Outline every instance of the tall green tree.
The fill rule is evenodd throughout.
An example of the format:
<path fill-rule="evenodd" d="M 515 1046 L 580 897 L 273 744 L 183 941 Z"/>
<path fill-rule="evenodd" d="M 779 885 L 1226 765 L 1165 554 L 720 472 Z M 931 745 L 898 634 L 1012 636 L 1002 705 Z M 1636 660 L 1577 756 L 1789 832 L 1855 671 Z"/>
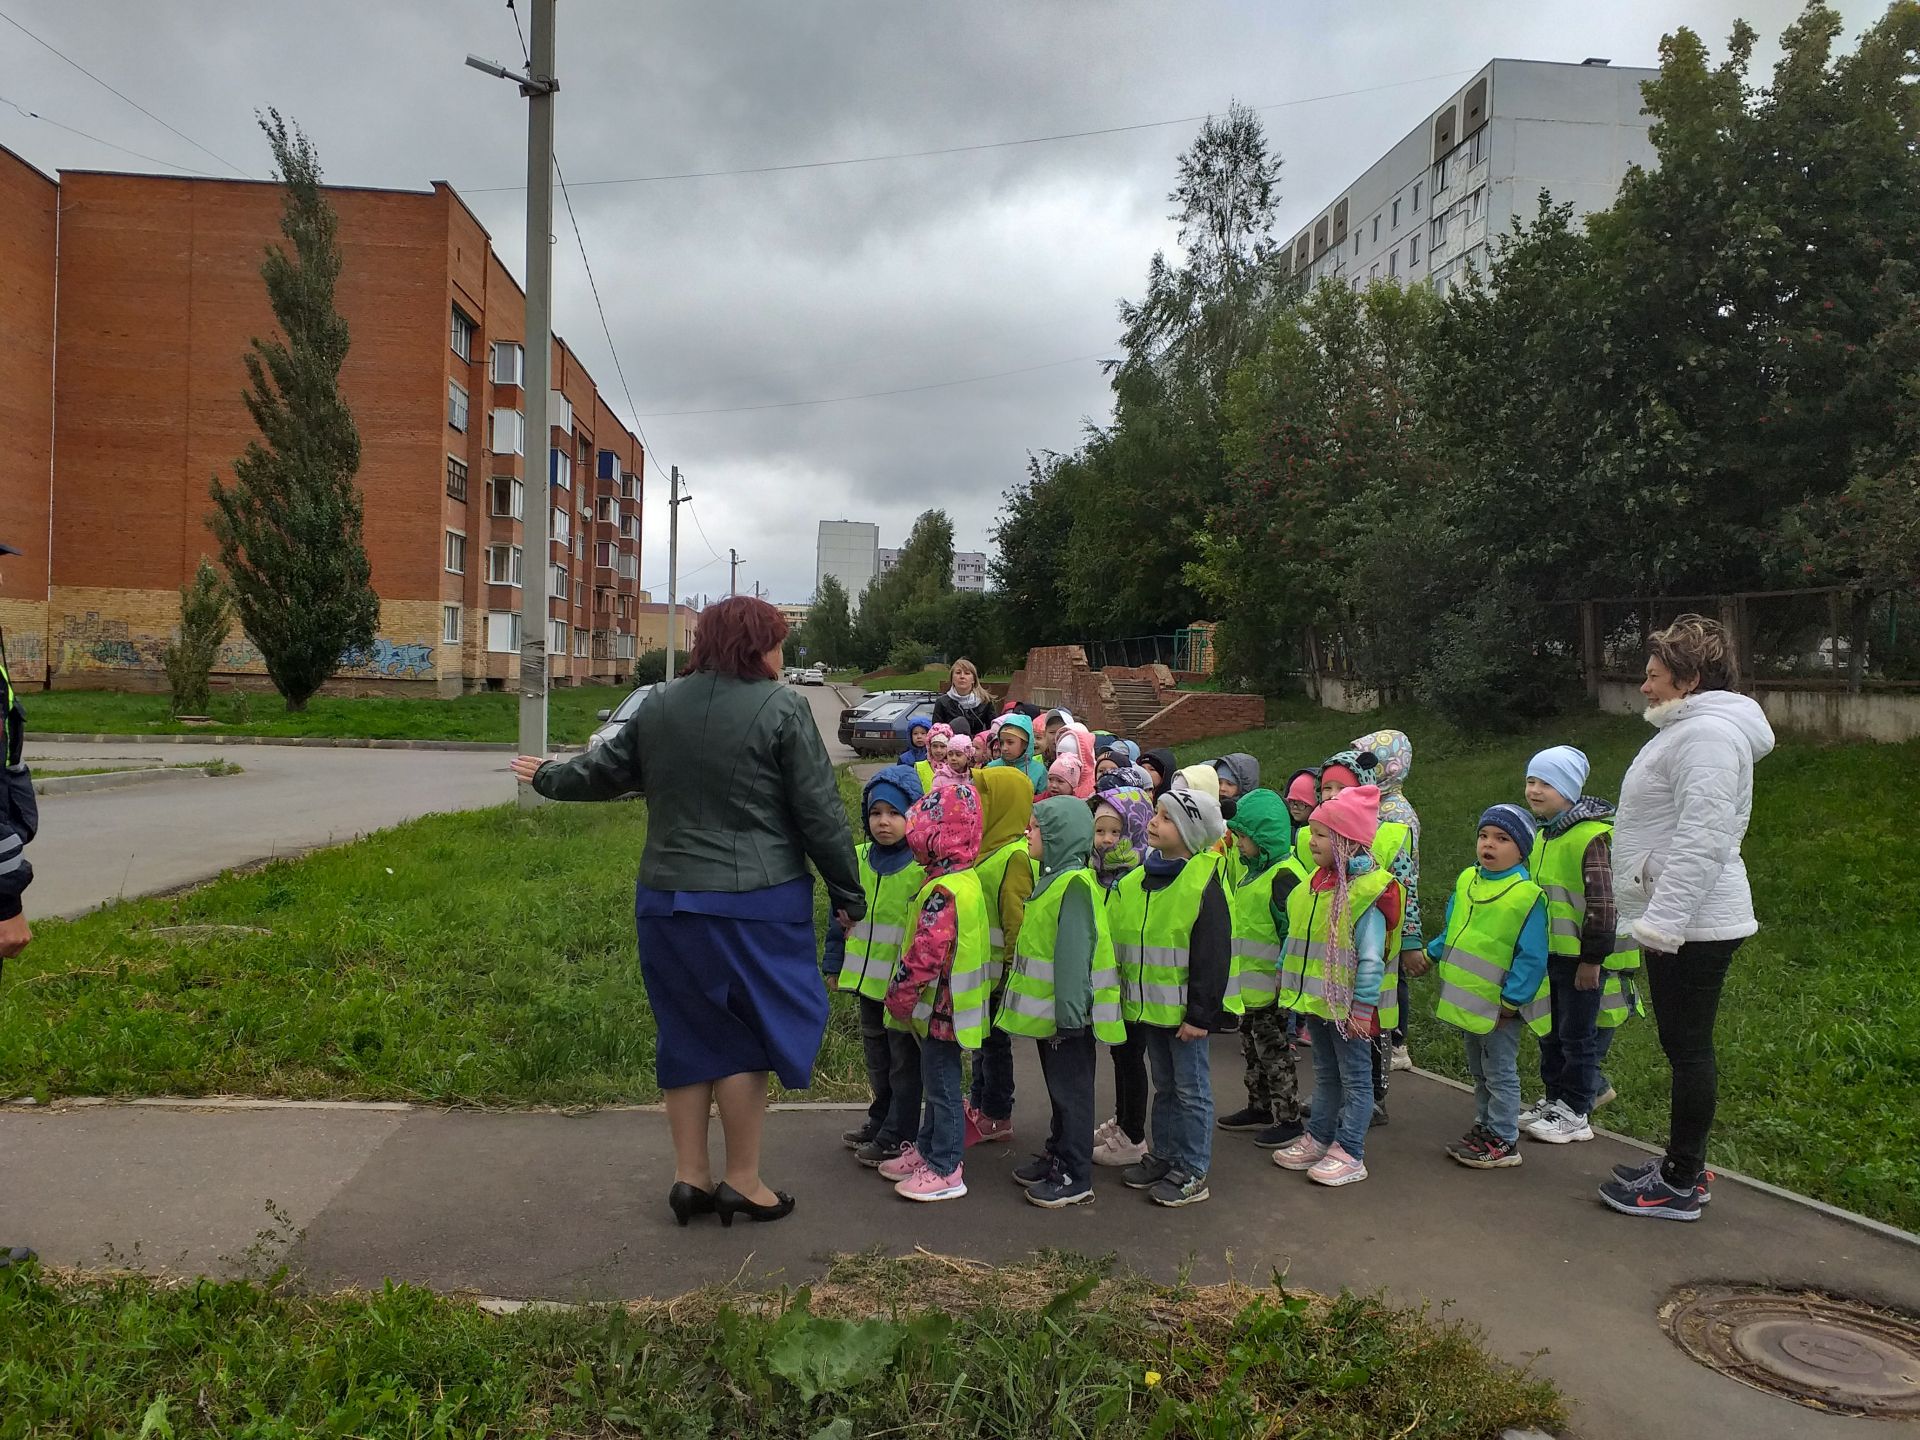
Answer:
<path fill-rule="evenodd" d="M 852 646 L 856 662 L 872 669 L 888 662 L 900 642 L 910 640 L 925 647 L 933 644 L 928 634 L 915 632 L 913 625 L 952 590 L 953 524 L 944 510 L 934 509 L 920 514 L 891 571 L 874 579 L 864 593 L 854 625 Z"/>
<path fill-rule="evenodd" d="M 822 578 L 814 595 L 802 633 L 802 642 L 807 649 L 809 661 L 835 667 L 845 665 L 851 657 L 852 624 L 848 596 L 843 583 L 830 573 Z"/>
<path fill-rule="evenodd" d="M 358 432 L 338 382 L 349 344 L 348 325 L 334 303 L 342 263 L 337 218 L 322 189 L 318 157 L 308 137 L 272 110 L 262 121 L 285 193 L 281 229 L 292 250 L 269 244 L 261 272 L 281 334 L 253 340 L 244 360 L 251 385 L 243 397 L 259 433 L 235 462 L 232 485 L 212 479 L 210 527 L 218 540 L 242 627 L 258 649 L 289 711 L 299 711 L 338 667 L 345 652 L 372 644 L 380 611 L 363 542 L 363 502 L 354 480 L 361 460 Z"/>

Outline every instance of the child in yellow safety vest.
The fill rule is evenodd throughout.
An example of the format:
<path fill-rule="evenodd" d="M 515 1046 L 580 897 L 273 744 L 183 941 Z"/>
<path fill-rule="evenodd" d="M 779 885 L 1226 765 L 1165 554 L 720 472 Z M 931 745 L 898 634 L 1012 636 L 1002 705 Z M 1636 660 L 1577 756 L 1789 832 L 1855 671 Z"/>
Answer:
<path fill-rule="evenodd" d="M 1477 865 L 1462 871 L 1448 903 L 1445 931 L 1427 947 L 1440 983 L 1437 1017 L 1465 1032 L 1466 1060 L 1475 1085 L 1476 1118 L 1473 1127 L 1446 1152 L 1462 1165 L 1483 1169 L 1519 1166 L 1520 1085 L 1517 1062 L 1523 1030 L 1542 1035 L 1548 1024 L 1547 955 L 1547 912 L 1543 891 L 1528 877 L 1526 858 L 1533 844 L 1535 827 L 1527 812 L 1514 804 L 1496 804 L 1481 815 L 1476 845 Z"/>
<path fill-rule="evenodd" d="M 1374 1103 L 1373 1040 L 1396 1020 L 1395 986 L 1403 893 L 1391 871 L 1370 853 L 1380 829 L 1378 787 L 1365 784 L 1341 788 L 1311 812 L 1311 847 L 1316 867 L 1306 884 L 1297 884 L 1289 895 L 1287 932 L 1281 955 L 1277 1002 L 1304 1015 L 1310 1033 L 1316 1079 L 1305 1135 L 1273 1153 L 1275 1164 L 1324 1185 L 1339 1186 L 1366 1180 L 1365 1141 Z"/>
<path fill-rule="evenodd" d="M 1027 836 L 1034 808 L 1034 796 L 1020 772 L 999 766 L 976 771 L 973 778 L 980 796 L 983 836 L 974 868 L 986 903 L 990 930 L 989 982 L 992 1007 L 998 1006 L 1004 983 L 1007 962 L 1017 942 L 1027 901 L 1034 887 L 1034 869 L 1027 851 Z M 967 1145 L 1010 1140 L 1015 1093 L 1011 1041 L 1007 1033 L 991 1027 L 976 1058 L 963 1115 Z"/>
<path fill-rule="evenodd" d="M 829 927 L 821 965 L 834 989 L 857 996 L 862 1043 L 872 1097 L 865 1122 L 841 1137 L 861 1163 L 873 1168 L 897 1156 L 918 1130 L 921 1104 L 919 1046 L 910 1030 L 888 1029 L 883 1002 L 899 962 L 913 910 L 926 878 L 906 841 L 906 814 L 924 792 L 913 766 L 895 764 L 869 778 L 863 792 L 864 825 L 869 839 L 856 850 L 866 909 L 865 917 L 846 932 L 836 920 Z"/>
<path fill-rule="evenodd" d="M 1551 1024 L 1539 1043 L 1543 1097 L 1520 1115 L 1522 1133 L 1552 1144 L 1593 1139 L 1590 1114 L 1614 1096 L 1601 1068 L 1617 1026 L 1631 1014 L 1636 998 L 1630 976 L 1640 963 L 1633 940 L 1616 936 L 1611 847 L 1614 806 L 1582 792 L 1590 769 L 1584 753 L 1570 746 L 1554 746 L 1531 758 L 1526 775 L 1526 803 L 1539 824 L 1529 861 L 1530 876 L 1545 891 L 1549 924 L 1547 969 L 1550 986 Z"/>
<path fill-rule="evenodd" d="M 890 1027 L 911 1029 L 919 1040 L 923 1113 L 914 1142 L 878 1169 L 904 1199 L 939 1202 L 964 1196 L 961 1051 L 979 1049 L 987 1026 L 988 911 L 971 865 L 979 853 L 981 831 L 979 798 L 972 785 L 961 783 L 929 792 L 911 807 L 906 818 L 907 841 L 928 879 L 916 900 L 907 940 L 884 1002 Z"/>
<path fill-rule="evenodd" d="M 1121 1169 L 1136 1164 L 1145 1157 L 1149 1095 L 1144 1034 L 1135 1026 L 1128 1026 L 1126 1040 L 1109 1049 L 1114 1081 L 1115 1115 L 1095 1129 L 1094 1164 Z M 1140 866 L 1148 849 L 1147 828 L 1156 807 L 1147 789 L 1118 785 L 1096 796 L 1092 804 L 1094 830 L 1092 871 L 1101 888 L 1110 915 L 1115 890 L 1125 876 Z"/>
<path fill-rule="evenodd" d="M 1183 787 L 1162 796 L 1147 825 L 1148 851 L 1141 867 L 1122 878 L 1111 894 L 1107 913 L 1120 970 L 1122 1012 L 1131 1036 L 1143 1039 L 1153 1086 L 1150 1150 L 1121 1176 L 1129 1188 L 1146 1190 L 1154 1203 L 1171 1208 L 1207 1200 L 1214 1117 L 1207 1038 L 1220 1025 L 1230 972 L 1231 916 L 1214 848 L 1225 833 L 1218 803 L 1207 792 Z"/>
<path fill-rule="evenodd" d="M 1033 1205 L 1058 1209 L 1092 1200 L 1096 1041 L 1113 1044 L 1125 1041 L 1116 958 L 1105 913 L 1105 899 L 1087 865 L 1093 837 L 1092 815 L 1084 802 L 1070 796 L 1049 798 L 1035 807 L 1027 845 L 1038 870 L 1037 885 L 1028 901 L 994 1024 L 1006 1033 L 1031 1037 L 1036 1043 L 1052 1109 L 1051 1127 L 1043 1152 L 1013 1173 Z"/>

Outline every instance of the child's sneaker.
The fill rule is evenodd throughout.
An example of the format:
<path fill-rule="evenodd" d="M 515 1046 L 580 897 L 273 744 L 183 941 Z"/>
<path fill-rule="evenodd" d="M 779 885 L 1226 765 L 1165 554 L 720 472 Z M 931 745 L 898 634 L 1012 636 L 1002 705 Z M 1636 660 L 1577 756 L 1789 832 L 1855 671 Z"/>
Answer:
<path fill-rule="evenodd" d="M 1554 1101 L 1543 1095 L 1540 1099 L 1525 1107 L 1517 1117 L 1518 1128 L 1524 1133 L 1531 1125 L 1545 1117 L 1553 1111 Z"/>
<path fill-rule="evenodd" d="M 1534 1139 L 1554 1144 L 1562 1144 L 1593 1140 L 1594 1134 L 1587 1116 L 1576 1115 L 1563 1101 L 1555 1101 L 1545 1115 L 1527 1126 L 1525 1133 Z"/>
<path fill-rule="evenodd" d="M 1012 1172 L 1015 1183 L 1024 1186 L 1033 1186 L 1055 1178 L 1060 1172 L 1059 1163 L 1052 1154 L 1042 1154 L 1035 1157 Z"/>
<path fill-rule="evenodd" d="M 1254 1144 L 1261 1148 L 1274 1150 L 1290 1144 L 1304 1134 L 1304 1125 L 1299 1119 L 1275 1122 L 1254 1136 Z"/>
<path fill-rule="evenodd" d="M 1029 1202 L 1042 1208 L 1055 1209 L 1092 1202 L 1095 1196 L 1089 1180 L 1074 1180 L 1062 1171 L 1056 1171 L 1054 1177 L 1028 1188 L 1026 1194 Z"/>
<path fill-rule="evenodd" d="M 1663 1157 L 1656 1157 L 1639 1165 L 1618 1164 L 1612 1167 L 1613 1178 L 1621 1182 L 1630 1184 L 1659 1169 L 1663 1162 Z M 1712 1196 L 1710 1185 L 1718 1177 L 1711 1169 L 1703 1171 L 1695 1186 L 1695 1193 L 1703 1206 L 1711 1202 Z"/>
<path fill-rule="evenodd" d="M 896 1193 L 909 1200 L 930 1203 L 960 1198 L 968 1194 L 962 1172 L 963 1167 L 957 1165 L 950 1175 L 938 1175 L 929 1164 L 922 1163 L 919 1169 L 899 1182 L 895 1187 Z"/>
<path fill-rule="evenodd" d="M 1351 1155 L 1336 1141 L 1327 1150 L 1321 1159 L 1310 1168 L 1308 1175 L 1310 1180 L 1328 1186 L 1341 1186 L 1365 1180 L 1369 1176 L 1364 1162 Z"/>
<path fill-rule="evenodd" d="M 876 1169 L 901 1156 L 911 1142 L 872 1140 L 863 1144 L 854 1151 L 854 1159 L 863 1166 Z"/>
<path fill-rule="evenodd" d="M 1477 1126 L 1459 1142 L 1449 1147 L 1447 1153 L 1459 1163 L 1470 1168 L 1485 1169 L 1519 1166 L 1523 1163 L 1517 1140 L 1508 1141 L 1481 1126 Z"/>
<path fill-rule="evenodd" d="M 1591 1110 L 1596 1111 L 1603 1106 L 1617 1098 L 1617 1092 L 1613 1086 L 1608 1084 L 1599 1094 L 1595 1096 L 1591 1103 Z"/>
<path fill-rule="evenodd" d="M 1114 1133 L 1096 1145 L 1093 1155 L 1094 1161 L 1097 1165 L 1116 1168 L 1134 1166 L 1147 1156 L 1147 1146 L 1144 1140 L 1138 1142 L 1130 1141 L 1124 1131 L 1116 1127 Z"/>
<path fill-rule="evenodd" d="M 892 1159 L 878 1166 L 878 1173 L 883 1180 L 897 1183 L 926 1168 L 926 1163 L 919 1154 L 915 1143 L 909 1142 L 903 1145 L 898 1155 Z"/>
<path fill-rule="evenodd" d="M 1096 1145 L 1116 1135 L 1122 1133 L 1116 1116 L 1108 1119 L 1097 1126 L 1094 1132 L 1094 1138 Z"/>
<path fill-rule="evenodd" d="M 1391 1050 L 1390 1067 L 1391 1071 L 1410 1071 L 1414 1068 L 1409 1049 L 1405 1044 L 1395 1044 Z"/>
<path fill-rule="evenodd" d="M 1170 1174 L 1174 1168 L 1169 1160 L 1147 1154 L 1137 1163 L 1129 1167 L 1123 1172 L 1122 1181 L 1129 1188 L 1139 1190 L 1150 1189 Z"/>
<path fill-rule="evenodd" d="M 1308 1171 L 1328 1153 L 1330 1147 L 1304 1131 L 1296 1140 L 1273 1153 L 1273 1163 L 1285 1169 L 1296 1171 Z"/>
<path fill-rule="evenodd" d="M 868 1120 L 859 1127 L 843 1132 L 841 1139 L 847 1148 L 855 1150 L 873 1139 L 880 1129 L 879 1125 L 872 1120 Z"/>
<path fill-rule="evenodd" d="M 1274 1122 L 1270 1110 L 1248 1106 L 1238 1111 L 1218 1117 L 1216 1122 L 1219 1129 L 1231 1131 L 1260 1131 Z"/>
<path fill-rule="evenodd" d="M 1631 1181 L 1611 1180 L 1599 1187 L 1599 1198 L 1612 1209 L 1624 1214 L 1687 1221 L 1698 1219 L 1703 1206 L 1699 1185 L 1680 1190 L 1665 1181 L 1660 1164 L 1656 1163 L 1644 1173 Z"/>
<path fill-rule="evenodd" d="M 1148 1197 L 1152 1202 L 1166 1208 L 1177 1208 L 1206 1201 L 1210 1196 L 1206 1175 L 1194 1176 L 1182 1170 L 1173 1170 L 1149 1189 Z"/>
<path fill-rule="evenodd" d="M 970 1147 L 977 1144 L 1009 1140 L 1012 1134 L 1011 1117 L 996 1120 L 988 1117 L 969 1101 L 963 1101 L 963 1147 Z"/>

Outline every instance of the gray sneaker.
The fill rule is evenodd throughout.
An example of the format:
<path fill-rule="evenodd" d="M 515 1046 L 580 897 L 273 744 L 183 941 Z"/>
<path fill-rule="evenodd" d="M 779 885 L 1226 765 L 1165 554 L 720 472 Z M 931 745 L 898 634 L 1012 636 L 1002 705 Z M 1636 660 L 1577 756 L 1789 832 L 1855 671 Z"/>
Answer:
<path fill-rule="evenodd" d="M 0 1270 L 39 1260 L 37 1253 L 28 1247 L 15 1246 L 17 1247 L 0 1247 Z"/>
<path fill-rule="evenodd" d="M 1210 1196 L 1206 1175 L 1194 1176 L 1182 1171 L 1173 1171 L 1151 1188 L 1149 1198 L 1158 1205 L 1168 1208 L 1177 1208 L 1206 1201 Z"/>
<path fill-rule="evenodd" d="M 1122 1181 L 1129 1188 L 1139 1190 L 1150 1190 L 1172 1172 L 1173 1167 L 1170 1161 L 1150 1154 L 1123 1171 Z"/>

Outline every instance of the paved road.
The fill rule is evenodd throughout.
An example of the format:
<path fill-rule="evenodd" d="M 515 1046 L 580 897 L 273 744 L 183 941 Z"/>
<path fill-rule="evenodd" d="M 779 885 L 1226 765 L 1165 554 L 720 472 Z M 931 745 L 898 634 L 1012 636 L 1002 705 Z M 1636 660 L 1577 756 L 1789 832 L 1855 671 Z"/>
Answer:
<path fill-rule="evenodd" d="M 1674 1284 L 1732 1279 L 1857 1294 L 1906 1311 L 1920 1310 L 1920 1248 L 1720 1177 L 1707 1216 L 1691 1226 L 1615 1216 L 1592 1197 L 1608 1165 L 1642 1153 L 1610 1138 L 1562 1148 L 1529 1145 L 1522 1169 L 1471 1173 L 1446 1160 L 1439 1147 L 1470 1119 L 1470 1097 L 1430 1077 L 1395 1076 L 1392 1123 L 1369 1137 L 1370 1181 L 1330 1192 L 1279 1170 L 1244 1136 L 1217 1135 L 1211 1202 L 1178 1212 L 1159 1210 L 1100 1171 L 1095 1205 L 1048 1213 L 1025 1205 L 1009 1174 L 1039 1139 L 1045 1110 L 1032 1046 L 1020 1045 L 1016 1144 L 972 1152 L 965 1200 L 936 1206 L 908 1205 L 851 1160 L 837 1138 L 852 1114 L 824 1107 L 770 1117 L 765 1173 L 800 1198 L 794 1217 L 773 1226 L 675 1228 L 663 1200 L 672 1176 L 665 1116 L 627 1110 L 578 1115 L 347 1109 L 224 1111 L 115 1106 L 47 1112 L 0 1110 L 0 1242 L 30 1242 L 59 1265 L 127 1264 L 169 1274 L 236 1273 L 247 1254 L 267 1271 L 284 1258 L 306 1285 L 323 1290 L 403 1279 L 447 1291 L 571 1300 L 660 1296 L 732 1278 L 797 1284 L 818 1275 L 828 1252 L 918 1246 L 1000 1262 L 1046 1246 L 1120 1258 L 1163 1279 L 1190 1261 L 1199 1282 L 1234 1276 L 1259 1285 L 1278 1267 L 1298 1286 L 1388 1291 L 1402 1301 L 1431 1300 L 1484 1329 L 1494 1351 L 1551 1377 L 1575 1402 L 1573 1434 L 1590 1437 L 1682 1433 L 1692 1440 L 1858 1436 L 1859 1422 L 1812 1413 L 1696 1367 L 1660 1331 L 1656 1311 Z M 1217 1096 L 1234 1097 L 1241 1073 L 1236 1040 L 1211 1042 Z"/>

